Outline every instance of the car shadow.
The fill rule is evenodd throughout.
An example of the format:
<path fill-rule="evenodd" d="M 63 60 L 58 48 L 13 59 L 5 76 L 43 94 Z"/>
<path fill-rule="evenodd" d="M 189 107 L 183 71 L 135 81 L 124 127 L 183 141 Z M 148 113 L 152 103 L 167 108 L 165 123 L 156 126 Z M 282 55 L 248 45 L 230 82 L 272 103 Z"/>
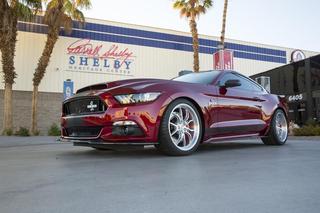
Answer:
<path fill-rule="evenodd" d="M 73 146 L 74 150 L 67 150 L 60 154 L 60 156 L 86 157 L 101 158 L 107 158 L 105 157 L 111 158 L 115 157 L 132 158 L 160 158 L 173 157 L 171 156 L 167 156 L 158 151 L 157 149 L 152 146 L 148 146 L 145 148 L 126 149 L 116 150 L 96 150 L 89 147 L 74 147 Z M 261 142 L 256 141 L 242 142 L 237 141 L 233 142 L 227 141 L 225 142 L 220 142 L 201 144 L 198 149 L 194 154 L 199 155 L 210 152 L 212 153 L 225 151 L 226 152 L 234 150 L 267 147 Z"/>
<path fill-rule="evenodd" d="M 59 154 L 60 157 L 69 157 L 80 158 L 84 157 L 101 158 L 118 158 L 116 157 L 125 158 L 158 158 L 165 157 L 167 156 L 163 155 L 153 147 L 147 148 L 132 149 L 110 150 L 96 150 L 92 148 L 88 147 L 74 147 L 73 146 L 74 150 L 69 150 Z"/>
<path fill-rule="evenodd" d="M 261 142 L 257 142 L 259 141 L 253 142 L 241 142 L 237 141 L 233 142 L 228 141 L 224 142 L 217 142 L 201 144 L 198 149 L 197 151 L 198 153 L 207 152 L 215 152 L 226 151 L 242 149 L 246 149 L 262 147 L 267 147 Z"/>

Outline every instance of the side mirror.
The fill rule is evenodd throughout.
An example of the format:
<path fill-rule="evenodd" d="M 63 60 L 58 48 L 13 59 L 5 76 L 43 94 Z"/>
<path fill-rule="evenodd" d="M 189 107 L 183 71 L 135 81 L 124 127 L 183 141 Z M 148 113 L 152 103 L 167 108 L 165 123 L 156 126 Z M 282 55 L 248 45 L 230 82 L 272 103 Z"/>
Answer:
<path fill-rule="evenodd" d="M 241 86 L 241 84 L 240 80 L 236 79 L 229 79 L 231 80 L 227 80 L 225 83 L 224 87 L 226 88 L 230 88 L 234 87 Z"/>

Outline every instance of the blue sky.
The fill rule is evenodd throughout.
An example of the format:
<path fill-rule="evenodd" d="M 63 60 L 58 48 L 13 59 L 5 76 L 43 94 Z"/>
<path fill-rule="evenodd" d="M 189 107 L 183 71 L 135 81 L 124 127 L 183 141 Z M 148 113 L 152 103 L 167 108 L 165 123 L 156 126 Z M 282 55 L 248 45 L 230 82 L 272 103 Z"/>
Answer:
<path fill-rule="evenodd" d="M 320 0 L 308 0 L 304 1 L 292 0 L 229 0 L 226 35 L 227 39 L 228 38 L 294 48 L 307 50 L 311 50 L 320 52 L 320 29 L 318 21 L 320 21 Z M 181 31 L 189 31 L 189 27 L 187 21 L 179 16 L 179 12 L 171 8 L 173 0 L 122 0 L 118 1 L 108 0 L 92 0 L 92 9 L 84 13 L 88 17 L 109 20 L 176 30 Z M 222 13 L 224 0 L 216 0 L 213 7 L 203 16 L 198 21 L 198 30 L 200 34 L 220 36 Z"/>

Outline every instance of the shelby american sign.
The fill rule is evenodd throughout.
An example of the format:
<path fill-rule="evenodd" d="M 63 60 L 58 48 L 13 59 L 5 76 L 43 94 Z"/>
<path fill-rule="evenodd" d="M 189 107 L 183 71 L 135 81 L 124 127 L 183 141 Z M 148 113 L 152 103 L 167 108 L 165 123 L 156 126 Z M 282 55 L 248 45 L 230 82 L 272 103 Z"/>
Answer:
<path fill-rule="evenodd" d="M 68 57 L 68 67 L 67 71 L 80 71 L 87 72 L 104 73 L 120 75 L 132 75 L 132 70 L 135 57 L 132 51 L 127 48 L 120 47 L 115 44 L 108 45 L 94 42 L 89 39 L 82 39 L 74 42 L 69 45 L 66 50 Z"/>

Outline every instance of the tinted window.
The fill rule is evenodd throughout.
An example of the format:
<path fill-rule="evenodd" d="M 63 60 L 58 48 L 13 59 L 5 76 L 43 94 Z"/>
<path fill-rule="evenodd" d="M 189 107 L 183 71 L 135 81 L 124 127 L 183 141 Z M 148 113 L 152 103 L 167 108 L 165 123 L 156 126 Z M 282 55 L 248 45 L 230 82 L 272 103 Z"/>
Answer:
<path fill-rule="evenodd" d="M 255 83 L 243 76 L 236 74 L 232 73 L 228 73 L 224 75 L 219 82 L 219 85 L 225 85 L 225 82 L 228 80 L 232 79 L 236 79 L 240 81 L 241 85 L 237 87 L 233 87 L 235 88 L 245 90 L 255 91 L 257 92 L 261 92 L 264 90 L 259 86 L 255 84 Z"/>
<path fill-rule="evenodd" d="M 217 77 L 220 72 L 221 71 L 210 71 L 206 72 L 192 73 L 177 77 L 171 80 L 178 81 L 193 83 L 208 84 L 211 84 L 216 77 Z"/>

